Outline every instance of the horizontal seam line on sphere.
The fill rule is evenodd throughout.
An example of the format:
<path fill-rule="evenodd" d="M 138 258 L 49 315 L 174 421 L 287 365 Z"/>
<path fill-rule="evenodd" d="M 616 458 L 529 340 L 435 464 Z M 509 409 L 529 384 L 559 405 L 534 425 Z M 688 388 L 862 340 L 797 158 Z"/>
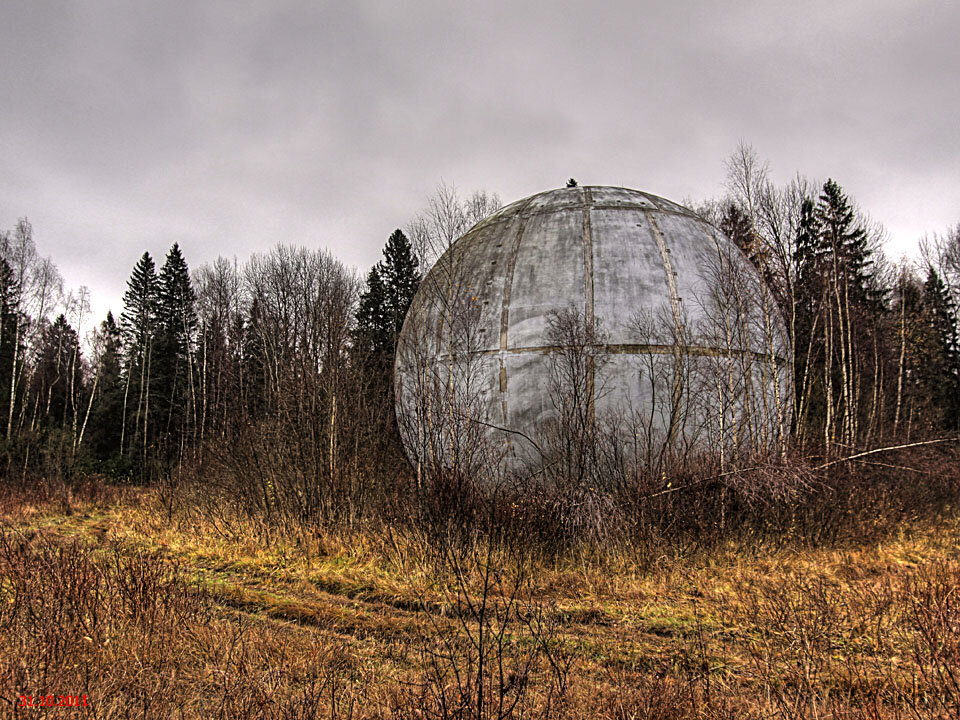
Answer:
<path fill-rule="evenodd" d="M 581 203 L 577 205 L 566 205 L 559 207 L 526 212 L 518 211 L 505 216 L 494 219 L 483 220 L 465 233 L 464 238 L 480 227 L 490 227 L 520 217 L 526 218 L 565 211 L 583 211 L 585 207 L 589 207 L 593 210 L 635 210 L 661 213 L 678 216 L 694 220 L 709 227 L 713 227 L 709 222 L 693 213 L 657 207 L 652 208 L 634 204 L 596 204 L 589 206 Z"/>
<path fill-rule="evenodd" d="M 611 354 L 635 354 L 639 355 L 672 354 L 674 350 L 674 345 L 646 344 L 627 344 L 610 344 L 590 345 L 589 347 L 607 352 Z M 769 359 L 769 354 L 753 351 L 717 348 L 700 346 L 683 346 L 681 353 L 685 355 L 711 357 L 739 357 L 748 355 L 757 360 L 765 361 Z M 469 356 L 484 356 L 504 354 L 540 354 L 567 349 L 561 346 L 529 346 L 516 348 L 477 350 L 464 353 Z M 445 353 L 433 356 L 436 360 L 444 360 L 449 358 L 449 354 Z M 785 358 L 778 356 L 774 356 L 775 362 L 780 365 L 785 364 Z"/>

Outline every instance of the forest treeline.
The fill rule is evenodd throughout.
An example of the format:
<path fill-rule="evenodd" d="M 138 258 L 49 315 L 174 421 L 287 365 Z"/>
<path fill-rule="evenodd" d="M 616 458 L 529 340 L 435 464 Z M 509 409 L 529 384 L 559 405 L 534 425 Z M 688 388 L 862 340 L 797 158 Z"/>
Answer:
<path fill-rule="evenodd" d="M 960 429 L 960 353 L 957 310 L 960 294 L 960 226 L 920 239 L 919 260 L 894 263 L 884 254 L 885 229 L 861 213 L 833 178 L 817 184 L 801 176 L 781 188 L 770 181 L 768 169 L 749 146 L 741 145 L 727 161 L 727 196 L 700 209 L 740 247 L 765 279 L 789 332 L 794 383 L 792 430 L 800 448 L 815 445 L 829 453 L 839 448 L 870 446 L 897 438 L 907 440 Z"/>
<path fill-rule="evenodd" d="M 274 497 L 297 498 L 299 516 L 323 512 L 356 512 L 380 467 L 402 467 L 392 402 L 392 353 L 403 319 L 420 279 L 420 257 L 456 237 L 500 204 L 494 197 L 482 193 L 463 199 L 444 187 L 405 232 L 398 229 L 387 240 L 383 258 L 363 280 L 327 251 L 279 245 L 242 263 L 222 257 L 191 272 L 177 243 L 159 264 L 145 251 L 131 271 L 119 316 L 109 312 L 84 343 L 77 329 L 89 322 L 88 297 L 65 292 L 54 263 L 37 252 L 30 223 L 25 219 L 0 237 L 0 399 L 5 477 L 66 476 L 94 472 L 135 480 L 158 480 L 190 467 L 213 466 L 238 475 L 263 477 L 263 468 L 284 481 L 265 481 L 260 502 L 269 513 Z"/>
<path fill-rule="evenodd" d="M 120 315 L 107 314 L 85 340 L 80 334 L 90 321 L 87 295 L 65 293 L 54 263 L 38 254 L 27 219 L 0 237 L 0 427 L 6 477 L 96 472 L 140 481 L 168 478 L 189 468 L 211 478 L 243 479 L 243 501 L 260 513 L 347 518 L 361 516 L 371 497 L 388 497 L 409 481 L 393 414 L 392 366 L 397 336 L 424 269 L 463 232 L 500 205 L 497 197 L 479 192 L 465 199 L 443 186 L 408 226 L 389 235 L 381 261 L 363 279 L 327 251 L 278 245 L 243 262 L 222 257 L 191 272 L 179 245 L 173 244 L 160 264 L 146 251 L 131 271 Z M 729 160 L 726 193 L 721 199 L 691 205 L 739 244 L 762 275 L 789 332 L 795 389 L 790 420 L 797 448 L 824 454 L 903 439 L 909 441 L 960 429 L 960 350 L 957 308 L 960 297 L 960 226 L 923 238 L 918 260 L 893 263 L 883 253 L 884 228 L 864 216 L 835 180 L 815 183 L 801 177 L 782 187 L 769 180 L 767 168 L 748 146 L 741 146 Z"/>

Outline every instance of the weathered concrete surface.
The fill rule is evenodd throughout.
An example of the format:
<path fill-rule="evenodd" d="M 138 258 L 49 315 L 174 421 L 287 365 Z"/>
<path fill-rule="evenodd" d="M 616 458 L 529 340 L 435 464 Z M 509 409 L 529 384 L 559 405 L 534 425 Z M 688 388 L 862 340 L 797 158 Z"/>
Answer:
<path fill-rule="evenodd" d="M 545 433 L 557 419 L 557 363 L 564 350 L 550 343 L 550 326 L 559 311 L 574 309 L 597 334 L 589 346 L 590 402 L 598 419 L 618 416 L 626 442 L 643 434 L 647 440 L 735 445 L 769 443 L 784 431 L 792 391 L 785 361 L 789 348 L 782 320 L 760 278 L 744 256 L 720 231 L 680 205 L 647 193 L 617 187 L 577 187 L 544 192 L 508 205 L 474 226 L 444 254 L 428 274 L 407 317 L 400 340 L 396 366 L 397 412 L 406 448 L 412 459 L 433 453 L 447 454 L 471 432 L 484 427 L 483 436 L 516 461 L 526 463 L 543 451 Z"/>

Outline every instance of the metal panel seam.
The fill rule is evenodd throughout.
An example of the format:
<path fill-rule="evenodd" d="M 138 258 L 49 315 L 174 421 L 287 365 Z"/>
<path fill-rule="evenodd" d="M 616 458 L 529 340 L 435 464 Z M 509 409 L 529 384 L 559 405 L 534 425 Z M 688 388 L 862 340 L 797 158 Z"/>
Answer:
<path fill-rule="evenodd" d="M 504 284 L 501 316 L 499 362 L 499 384 L 501 399 L 502 420 L 504 424 L 508 424 L 507 384 L 508 380 L 506 369 L 504 363 L 504 353 L 507 349 L 510 305 L 510 301 L 515 270 L 520 247 L 526 226 L 527 219 L 522 212 L 530 205 L 534 198 L 530 198 L 524 206 L 517 211 L 518 226 L 516 238 L 510 252 L 504 274 Z M 510 440 L 508 436 L 507 441 L 509 446 Z"/>
<path fill-rule="evenodd" d="M 667 445 L 672 446 L 677 434 L 680 420 L 679 414 L 683 391 L 682 354 L 683 332 L 684 328 L 681 305 L 675 276 L 670 259 L 670 251 L 655 219 L 651 212 L 644 212 L 661 255 L 669 291 L 674 324 L 673 353 L 674 360 L 673 377 L 673 389 L 671 399 L 671 408 L 667 438 Z"/>
<path fill-rule="evenodd" d="M 593 246 L 591 216 L 593 200 L 592 192 L 589 187 L 585 187 L 583 191 L 584 198 L 583 219 L 583 256 L 584 278 L 584 301 L 585 327 L 592 342 L 596 341 L 596 333 L 594 303 L 594 283 Z M 595 364 L 593 354 L 594 347 L 586 359 L 588 416 L 591 421 L 594 417 L 595 409 Z"/>

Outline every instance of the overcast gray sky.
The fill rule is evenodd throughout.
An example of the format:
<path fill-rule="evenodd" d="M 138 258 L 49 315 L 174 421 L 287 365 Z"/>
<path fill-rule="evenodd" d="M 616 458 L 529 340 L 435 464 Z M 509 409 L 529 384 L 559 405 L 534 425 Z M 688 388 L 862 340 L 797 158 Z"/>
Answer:
<path fill-rule="evenodd" d="M 52 255 L 70 286 L 89 285 L 98 314 L 119 304 L 129 270 L 146 248 L 160 261 L 171 243 L 179 241 L 192 268 L 221 254 L 243 259 L 280 241 L 327 249 L 363 271 L 376 260 L 389 233 L 409 220 L 442 179 L 462 189 L 497 191 L 505 203 L 562 184 L 572 175 L 583 184 L 621 184 L 675 199 L 712 197 L 721 193 L 724 161 L 742 138 L 769 162 L 778 183 L 797 173 L 838 180 L 863 209 L 890 229 L 892 255 L 908 251 L 922 234 L 960 223 L 960 3 L 900 0 L 772 2 L 620 2 L 282 1 L 2 0 L 0 15 L 0 228 L 11 229 L 19 216 L 30 217 L 40 252 Z"/>

